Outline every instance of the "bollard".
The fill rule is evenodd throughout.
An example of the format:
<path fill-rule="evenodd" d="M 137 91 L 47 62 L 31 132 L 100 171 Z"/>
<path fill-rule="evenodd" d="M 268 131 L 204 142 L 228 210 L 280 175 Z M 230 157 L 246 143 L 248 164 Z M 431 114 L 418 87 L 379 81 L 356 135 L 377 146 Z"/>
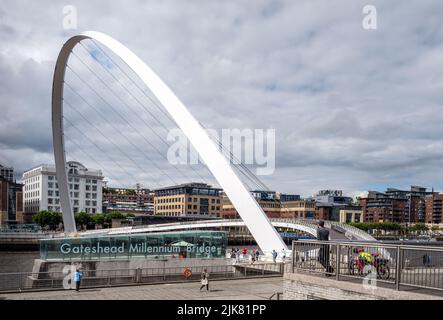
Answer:
<path fill-rule="evenodd" d="M 396 260 L 395 271 L 395 289 L 400 290 L 401 272 L 401 249 L 399 245 L 397 248 L 397 254 L 395 260 Z"/>
<path fill-rule="evenodd" d="M 339 277 L 340 271 L 339 273 L 340 267 L 340 245 L 338 242 L 336 245 L 336 280 L 339 281 Z"/>

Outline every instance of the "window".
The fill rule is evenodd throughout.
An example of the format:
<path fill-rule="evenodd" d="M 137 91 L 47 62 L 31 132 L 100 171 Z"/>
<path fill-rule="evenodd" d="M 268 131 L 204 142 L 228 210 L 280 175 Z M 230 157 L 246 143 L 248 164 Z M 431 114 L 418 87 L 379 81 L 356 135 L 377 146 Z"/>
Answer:
<path fill-rule="evenodd" d="M 51 182 L 54 178 L 54 176 L 50 176 L 52 175 L 48 176 L 48 180 L 51 180 Z"/>
<path fill-rule="evenodd" d="M 79 192 L 74 192 L 74 198 L 78 198 L 79 196 Z"/>
<path fill-rule="evenodd" d="M 97 184 L 97 180 L 92 180 L 92 184 Z"/>
<path fill-rule="evenodd" d="M 86 200 L 85 203 L 86 206 L 90 206 L 90 200 Z"/>
<path fill-rule="evenodd" d="M 54 187 L 54 183 L 52 182 L 48 182 L 48 188 L 53 188 Z"/>
<path fill-rule="evenodd" d="M 215 203 L 215 199 L 211 199 L 211 203 Z"/>
<path fill-rule="evenodd" d="M 92 201 L 92 206 L 95 206 L 93 207 L 97 206 L 97 201 Z"/>
<path fill-rule="evenodd" d="M 91 194 L 90 193 L 86 193 L 86 199 L 90 199 Z"/>
<path fill-rule="evenodd" d="M 91 183 L 91 179 L 86 179 L 86 183 Z"/>
<path fill-rule="evenodd" d="M 97 199 L 97 194 L 96 193 L 92 193 L 92 199 Z"/>
<path fill-rule="evenodd" d="M 90 186 L 88 185 L 86 185 L 86 191 L 90 191 Z"/>
<path fill-rule="evenodd" d="M 48 196 L 52 197 L 53 195 L 53 190 L 48 190 Z"/>
<path fill-rule="evenodd" d="M 48 198 L 48 204 L 53 204 L 53 199 L 52 198 Z"/>
<path fill-rule="evenodd" d="M 95 185 L 93 186 L 92 187 L 92 191 L 97 191 L 97 186 Z"/>
<path fill-rule="evenodd" d="M 79 184 L 75 184 L 74 186 L 74 190 L 79 190 Z"/>

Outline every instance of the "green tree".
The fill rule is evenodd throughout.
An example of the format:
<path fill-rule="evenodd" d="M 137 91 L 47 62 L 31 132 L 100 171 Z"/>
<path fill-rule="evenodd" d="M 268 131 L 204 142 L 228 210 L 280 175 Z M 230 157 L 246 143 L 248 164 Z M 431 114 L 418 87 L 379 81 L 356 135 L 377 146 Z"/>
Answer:
<path fill-rule="evenodd" d="M 91 215 L 85 212 L 80 212 L 76 214 L 75 215 L 75 219 L 76 223 L 80 225 L 81 226 L 86 226 L 92 221 L 91 216 Z"/>
<path fill-rule="evenodd" d="M 108 224 L 112 223 L 112 219 L 125 219 L 126 217 L 126 215 L 120 212 L 116 211 L 117 212 L 112 212 L 104 215 L 104 219 L 105 223 L 109 223 Z"/>
<path fill-rule="evenodd" d="M 62 216 L 60 212 L 56 212 L 44 210 L 39 212 L 33 216 L 33 221 L 37 224 L 38 224 L 42 227 L 48 227 L 52 230 L 55 230 L 60 223 L 62 223 Z"/>
<path fill-rule="evenodd" d="M 99 213 L 97 213 L 91 216 L 91 218 L 92 222 L 96 225 L 104 225 L 105 222 L 104 215 Z"/>

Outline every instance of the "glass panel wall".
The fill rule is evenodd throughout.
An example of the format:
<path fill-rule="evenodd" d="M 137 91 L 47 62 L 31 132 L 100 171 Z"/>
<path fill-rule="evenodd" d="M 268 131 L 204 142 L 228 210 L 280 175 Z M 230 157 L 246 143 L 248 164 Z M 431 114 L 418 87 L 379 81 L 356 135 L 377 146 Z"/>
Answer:
<path fill-rule="evenodd" d="M 194 231 L 154 233 L 148 233 L 125 235 L 65 238 L 40 240 L 40 255 L 42 260 L 77 260 L 81 261 L 94 260 L 126 260 L 134 258 L 157 259 L 172 257 L 191 258 L 225 258 L 227 243 L 228 236 L 226 231 L 208 231 L 196 230 Z"/>

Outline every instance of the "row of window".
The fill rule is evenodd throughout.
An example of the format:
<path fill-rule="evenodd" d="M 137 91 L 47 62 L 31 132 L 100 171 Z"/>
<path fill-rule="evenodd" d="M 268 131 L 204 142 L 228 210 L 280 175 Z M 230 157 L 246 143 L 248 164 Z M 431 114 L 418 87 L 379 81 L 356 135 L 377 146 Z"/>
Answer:
<path fill-rule="evenodd" d="M 162 215 L 169 216 L 178 216 L 182 215 L 182 213 L 176 212 L 162 212 Z M 187 213 L 186 211 L 186 215 L 199 215 L 197 214 L 203 215 L 201 214 L 206 215 L 210 215 L 206 212 L 207 213 L 201 213 L 188 211 Z"/>
<path fill-rule="evenodd" d="M 174 209 L 179 210 L 185 207 L 181 205 L 159 205 L 157 208 L 157 210 L 169 210 Z M 198 206 L 196 205 L 192 205 L 188 204 L 187 208 L 197 210 L 198 208 Z M 220 206 L 211 206 L 211 210 L 220 210 Z"/>
<path fill-rule="evenodd" d="M 184 199 L 180 197 L 176 197 L 178 198 L 162 198 L 156 199 L 156 203 L 174 203 L 178 202 L 179 203 L 183 203 L 184 201 Z M 188 197 L 188 202 L 192 202 L 197 203 L 199 198 L 193 197 Z M 219 204 L 221 203 L 220 199 L 216 199 L 212 198 L 211 201 L 212 204 L 216 204 L 215 203 Z M 209 199 L 204 198 L 200 198 L 201 200 L 204 199 L 209 201 Z"/>
<path fill-rule="evenodd" d="M 35 191 L 25 192 L 24 195 L 25 198 L 38 197 L 40 196 L 40 193 L 38 189 L 37 191 Z"/>
<path fill-rule="evenodd" d="M 40 184 L 39 183 L 35 183 L 31 184 L 26 183 L 24 189 L 24 191 L 36 190 L 40 188 Z"/>

